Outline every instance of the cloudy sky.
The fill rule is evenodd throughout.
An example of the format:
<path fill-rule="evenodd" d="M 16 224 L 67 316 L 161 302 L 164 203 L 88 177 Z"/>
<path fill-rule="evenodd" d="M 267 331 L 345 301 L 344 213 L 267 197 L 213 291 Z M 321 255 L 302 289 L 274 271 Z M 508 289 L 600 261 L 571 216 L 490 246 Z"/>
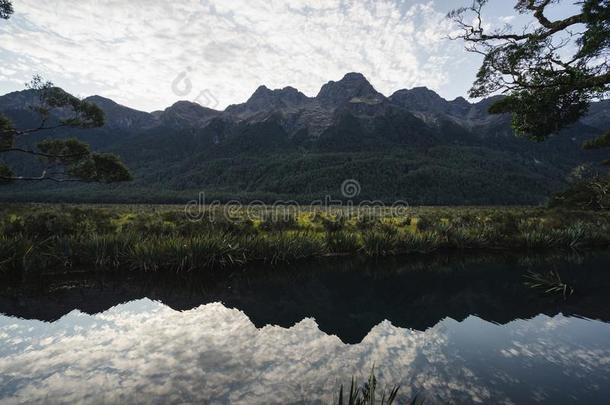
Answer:
<path fill-rule="evenodd" d="M 378 379 L 385 385 L 406 381 L 399 395 L 425 394 L 426 403 L 517 403 L 537 401 L 554 404 L 568 392 L 575 401 L 594 404 L 607 393 L 607 367 L 610 360 L 610 328 L 606 323 L 559 315 L 551 318 L 544 315 L 500 325 L 471 316 L 460 322 L 447 318 L 423 332 L 395 327 L 387 320 L 374 327 L 359 344 L 345 345 L 338 337 L 322 332 L 313 318 L 307 318 L 289 328 L 268 325 L 258 330 L 245 313 L 215 303 L 179 313 L 162 304 L 145 299 L 120 305 L 93 316 L 74 311 L 52 324 L 0 316 L 0 402 L 44 404 L 51 399 L 59 403 L 88 403 L 95 399 L 102 403 L 210 403 L 215 404 L 288 403 L 308 399 L 331 403 L 340 383 L 349 381 L 352 374 L 362 381 L 374 364 Z"/>
<path fill-rule="evenodd" d="M 9 21 L 0 20 L 0 94 L 22 89 L 32 75 L 38 73 L 70 92 L 81 97 L 97 94 L 111 98 L 124 105 L 147 111 L 162 109 L 182 99 L 221 109 L 230 104 L 244 102 L 260 84 L 264 84 L 271 88 L 295 87 L 310 96 L 315 96 L 322 85 L 330 80 L 337 80 L 350 71 L 362 72 L 380 92 L 388 95 L 401 88 L 427 86 L 449 99 L 464 95 L 472 82 L 480 60 L 478 56 L 464 52 L 462 43 L 445 39 L 452 29 L 445 16 L 448 11 L 470 0 L 130 0 L 14 0 L 15 15 Z M 500 26 L 508 22 L 518 25 L 522 23 L 512 8 L 514 1 L 492 0 L 485 20 L 492 26 Z"/>

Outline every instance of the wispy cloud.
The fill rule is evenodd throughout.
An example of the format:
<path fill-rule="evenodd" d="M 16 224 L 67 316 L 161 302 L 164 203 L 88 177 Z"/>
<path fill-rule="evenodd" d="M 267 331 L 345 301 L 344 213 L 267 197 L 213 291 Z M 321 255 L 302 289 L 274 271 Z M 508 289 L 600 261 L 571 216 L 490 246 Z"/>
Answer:
<path fill-rule="evenodd" d="M 315 95 L 321 85 L 350 71 L 359 71 L 366 75 L 378 90 L 388 94 L 400 88 L 424 85 L 440 91 L 448 84 L 452 65 L 462 56 L 461 44 L 443 40 L 450 27 L 444 16 L 446 11 L 431 1 L 387 0 L 187 0 L 169 2 L 161 0 L 53 0 L 49 1 L 23 0 L 15 5 L 16 13 L 13 19 L 0 25 L 0 91 L 14 88 L 36 72 L 40 72 L 68 90 L 83 95 L 98 93 L 131 106 L 147 110 L 164 107 L 179 99 L 196 99 L 204 105 L 217 99 L 221 108 L 229 104 L 245 101 L 259 84 L 274 88 L 291 85 L 310 95 Z M 181 83 L 177 93 L 171 86 L 178 77 L 186 82 Z"/>
<path fill-rule="evenodd" d="M 256 327 L 244 313 L 217 303 L 182 312 L 176 312 L 159 303 L 142 300 L 121 305 L 93 317 L 74 311 L 53 324 L 0 316 L 0 403 L 7 403 L 135 403 L 294 403 L 302 398 L 330 404 L 339 383 L 347 383 L 353 374 L 362 380 L 374 364 L 382 384 L 402 384 L 400 394 L 408 396 L 424 391 L 426 403 L 509 403 L 539 395 L 541 386 L 546 388 L 543 398 L 551 404 L 562 396 L 566 386 L 580 387 L 595 398 L 602 398 L 607 391 L 607 367 L 610 363 L 609 328 L 604 323 L 560 316 L 552 318 L 542 315 L 529 320 L 517 320 L 503 326 L 486 322 L 474 316 L 459 322 L 448 318 L 424 332 L 398 328 L 385 321 L 374 327 L 360 344 L 348 345 L 320 330 L 315 320 L 307 318 L 288 329 L 277 326 Z M 519 376 L 539 375 L 528 383 Z M 585 391 L 572 389 L 572 395 L 580 395 Z"/>

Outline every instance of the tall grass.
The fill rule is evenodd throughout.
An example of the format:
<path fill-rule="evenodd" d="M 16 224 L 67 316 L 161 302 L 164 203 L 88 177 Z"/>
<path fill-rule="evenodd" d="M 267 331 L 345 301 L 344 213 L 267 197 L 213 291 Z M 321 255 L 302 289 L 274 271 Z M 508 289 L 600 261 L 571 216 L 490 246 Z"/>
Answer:
<path fill-rule="evenodd" d="M 195 222 L 189 221 L 181 211 L 174 208 L 119 207 L 89 208 L 62 206 L 12 206 L 0 206 L 0 272 L 36 274 L 44 271 L 101 270 L 131 270 L 151 272 L 184 272 L 207 271 L 258 262 L 274 264 L 292 262 L 325 255 L 361 255 L 374 257 L 414 253 L 428 253 L 438 249 L 578 249 L 610 246 L 610 212 L 579 212 L 516 208 L 510 209 L 488 208 L 416 208 L 401 217 L 383 213 L 348 217 L 334 211 L 300 211 L 284 217 L 262 209 L 257 218 L 249 218 L 245 212 L 237 212 L 235 220 L 228 220 L 218 212 Z"/>
<path fill-rule="evenodd" d="M 127 259 L 131 269 L 152 272 L 167 270 L 173 272 L 191 272 L 199 269 L 220 268 L 243 263 L 245 262 L 245 254 L 243 249 L 233 237 L 226 235 L 225 234 L 200 236 L 188 239 L 173 237 L 155 237 L 140 241 L 131 246 L 127 254 Z"/>
<path fill-rule="evenodd" d="M 326 238 L 325 242 L 326 248 L 330 254 L 355 254 L 363 249 L 363 242 L 359 233 L 351 231 L 330 231 L 326 233 Z"/>
<path fill-rule="evenodd" d="M 251 236 L 243 240 L 248 256 L 256 260 L 268 262 L 273 264 L 285 262 L 291 262 L 323 255 L 327 251 L 322 235 L 308 232 L 285 232 L 259 236 Z"/>

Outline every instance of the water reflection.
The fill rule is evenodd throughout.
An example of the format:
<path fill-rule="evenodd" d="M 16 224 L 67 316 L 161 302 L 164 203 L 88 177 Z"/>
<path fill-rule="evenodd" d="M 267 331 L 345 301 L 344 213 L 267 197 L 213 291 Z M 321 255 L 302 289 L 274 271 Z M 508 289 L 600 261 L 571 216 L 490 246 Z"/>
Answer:
<path fill-rule="evenodd" d="M 610 253 L 596 253 L 581 255 L 445 255 L 373 261 L 341 260 L 271 269 L 250 269 L 216 278 L 106 275 L 46 279 L 37 284 L 0 286 L 0 360 L 0 403 L 148 403 L 273 404 L 330 403 L 340 383 L 348 384 L 353 374 L 364 378 L 374 363 L 381 381 L 390 385 L 401 384 L 404 398 L 422 392 L 428 403 L 605 403 L 610 396 L 610 312 Z M 523 276 L 529 271 L 557 271 L 576 291 L 567 301 L 560 296 L 546 296 L 523 285 Z"/>
<path fill-rule="evenodd" d="M 553 317 L 541 315 L 529 320 L 516 320 L 503 326 L 487 322 L 472 315 L 460 323 L 448 318 L 423 332 L 395 327 L 388 320 L 378 324 L 356 345 L 344 344 L 339 338 L 320 331 L 314 319 L 308 318 L 289 328 L 268 326 L 258 329 L 243 312 L 214 303 L 179 313 L 156 301 L 137 300 L 93 316 L 74 311 L 52 324 L 3 316 L 0 320 L 0 402 L 5 403 L 68 403 L 91 402 L 118 403 L 221 403 L 254 404 L 329 403 L 339 383 L 347 382 L 352 374 L 364 374 L 375 363 L 382 381 L 402 384 L 404 396 L 423 390 L 429 403 L 569 403 L 579 401 L 602 404 L 610 395 L 610 325 L 601 322 L 560 315 Z"/>
<path fill-rule="evenodd" d="M 218 279 L 192 277 L 181 279 L 176 276 L 115 277 L 103 274 L 96 278 L 42 280 L 37 286 L 27 289 L 22 286 L 0 292 L 0 313 L 23 318 L 54 321 L 75 309 L 91 314 L 102 312 L 120 303 L 147 298 L 159 301 L 176 310 L 189 310 L 208 303 L 221 302 L 227 307 L 241 309 L 258 328 L 268 324 L 289 327 L 308 317 L 314 318 L 323 332 L 337 336 L 345 343 L 360 343 L 373 327 L 388 319 L 398 327 L 424 331 L 447 317 L 460 321 L 473 314 L 487 321 L 504 324 L 518 318 L 527 319 L 543 313 L 552 317 L 560 313 L 610 321 L 610 300 L 607 293 L 610 289 L 610 253 L 597 253 L 587 255 L 447 255 L 412 257 L 377 261 L 337 260 L 271 269 L 263 268 L 228 274 Z M 566 302 L 561 295 L 549 296 L 526 287 L 524 283 L 527 271 L 544 272 L 555 271 L 576 290 Z"/>

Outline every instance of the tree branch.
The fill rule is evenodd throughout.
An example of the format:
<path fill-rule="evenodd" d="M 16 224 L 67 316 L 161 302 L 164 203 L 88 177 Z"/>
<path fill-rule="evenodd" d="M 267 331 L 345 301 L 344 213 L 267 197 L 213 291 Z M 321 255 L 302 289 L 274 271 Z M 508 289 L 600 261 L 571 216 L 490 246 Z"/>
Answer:
<path fill-rule="evenodd" d="M 528 0 L 528 4 L 526 6 L 527 9 L 534 12 L 534 16 L 544 28 L 552 28 L 553 23 L 545 17 L 544 12 L 546 7 L 550 4 L 551 0 L 544 0 L 540 5 L 536 6 L 535 4 L 535 0 Z"/>
<path fill-rule="evenodd" d="M 0 153 L 11 152 L 18 152 L 32 155 L 42 157 L 53 159 L 65 159 L 82 157 L 87 155 L 87 153 L 83 153 L 67 155 L 58 155 L 48 154 L 31 150 L 28 150 L 20 148 L 10 148 L 8 149 L 0 149 Z"/>
<path fill-rule="evenodd" d="M 48 127 L 41 126 L 37 128 L 35 128 L 24 130 L 15 130 L 14 133 L 17 136 L 24 135 L 40 131 L 51 130 L 60 128 L 65 127 L 68 125 L 66 124 L 59 124 L 59 125 Z"/>
<path fill-rule="evenodd" d="M 506 41 L 543 40 L 559 32 L 564 30 L 573 25 L 586 22 L 584 13 L 578 14 L 561 20 L 553 21 L 548 20 L 544 14 L 545 8 L 550 4 L 551 0 L 545 0 L 539 5 L 535 5 L 535 0 L 527 0 L 526 9 L 534 12 L 534 16 L 539 23 L 545 30 L 536 30 L 530 33 L 517 34 L 511 33 L 501 33 L 485 34 L 483 27 L 481 14 L 483 3 L 479 4 L 478 7 L 473 6 L 469 8 L 462 9 L 457 13 L 449 15 L 465 32 L 460 38 L 473 43 L 499 40 Z M 477 26 L 465 23 L 462 16 L 463 12 L 468 10 L 475 13 L 476 25 Z"/>

